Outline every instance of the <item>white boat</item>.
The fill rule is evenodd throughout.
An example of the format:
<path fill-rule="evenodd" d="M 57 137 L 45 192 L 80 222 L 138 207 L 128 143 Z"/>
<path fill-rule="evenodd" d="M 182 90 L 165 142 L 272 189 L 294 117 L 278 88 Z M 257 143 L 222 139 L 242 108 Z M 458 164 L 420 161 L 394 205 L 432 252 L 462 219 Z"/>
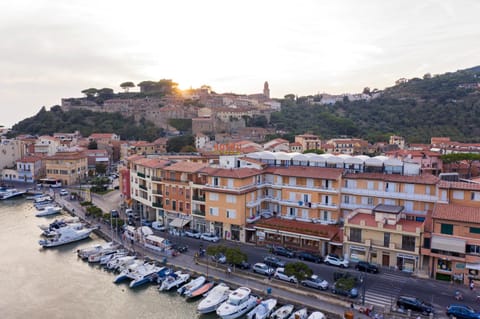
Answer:
<path fill-rule="evenodd" d="M 115 258 L 106 263 L 106 269 L 111 270 L 115 271 L 121 268 L 122 270 L 135 262 L 136 258 L 135 256 L 123 256 L 125 257 L 121 257 Z"/>
<path fill-rule="evenodd" d="M 229 294 L 232 292 L 228 286 L 224 283 L 220 283 L 220 284 L 214 287 L 211 291 L 207 293 L 205 298 L 201 301 L 197 307 L 197 311 L 202 314 L 213 312 L 224 302 L 228 299 Z"/>
<path fill-rule="evenodd" d="M 88 259 L 87 259 L 89 263 L 93 263 L 100 262 L 101 258 L 107 255 L 115 254 L 117 251 L 119 247 L 114 245 L 110 248 L 105 249 L 98 252 L 89 256 Z"/>
<path fill-rule="evenodd" d="M 271 298 L 273 299 L 268 299 L 261 302 L 252 310 L 248 313 L 246 317 L 249 319 L 266 319 L 271 313 L 277 304 L 277 299 Z"/>
<path fill-rule="evenodd" d="M 27 192 L 23 191 L 18 191 L 17 189 L 13 188 L 4 188 L 0 190 L 0 200 L 4 200 L 16 197 L 21 196 Z"/>
<path fill-rule="evenodd" d="M 64 227 L 69 227 L 73 229 L 78 230 L 83 229 L 85 226 L 85 224 L 81 223 L 73 223 L 69 224 L 64 224 L 61 226 L 57 227 L 53 227 L 50 229 L 44 230 L 41 234 L 47 237 L 55 237 L 58 232 L 58 230 Z"/>
<path fill-rule="evenodd" d="M 134 272 L 128 275 L 132 280 L 129 285 L 130 288 L 134 288 L 146 283 L 151 282 L 159 276 L 163 276 L 164 273 L 170 269 L 166 267 L 159 267 L 150 263 L 146 263 L 136 268 Z"/>
<path fill-rule="evenodd" d="M 58 246 L 74 242 L 84 239 L 90 236 L 91 232 L 97 228 L 83 228 L 79 230 L 73 228 L 68 226 L 61 228 L 57 230 L 55 235 L 51 238 L 47 239 L 43 239 L 39 241 L 40 245 L 45 248 Z"/>
<path fill-rule="evenodd" d="M 159 291 L 168 291 L 173 288 L 175 287 L 179 288 L 178 287 L 186 282 L 190 277 L 190 275 L 186 273 L 182 273 L 181 271 L 178 271 L 174 273 L 167 276 L 162 282 L 159 288 Z"/>
<path fill-rule="evenodd" d="M 318 311 L 315 311 L 310 314 L 307 319 L 325 319 L 327 318 L 322 312 Z"/>
<path fill-rule="evenodd" d="M 66 224 L 77 223 L 81 220 L 77 217 L 73 217 L 71 218 L 63 218 L 59 220 L 55 220 L 51 223 L 47 225 L 39 225 L 39 228 L 43 231 L 48 230 L 52 228 L 58 228 Z"/>
<path fill-rule="evenodd" d="M 294 307 L 292 304 L 286 304 L 288 305 L 283 305 L 283 306 L 274 311 L 270 317 L 272 319 L 287 319 L 293 311 Z"/>
<path fill-rule="evenodd" d="M 86 248 L 77 250 L 77 256 L 83 259 L 87 259 L 89 256 L 105 249 L 111 248 L 114 244 L 115 245 L 113 242 L 108 242 L 100 245 L 96 245 Z"/>
<path fill-rule="evenodd" d="M 134 273 L 138 267 L 142 265 L 144 262 L 143 260 L 139 260 L 135 259 L 135 261 L 131 263 L 125 268 L 115 277 L 113 282 L 116 283 L 118 283 L 122 281 L 127 279 L 131 273 Z"/>
<path fill-rule="evenodd" d="M 46 206 L 42 208 L 38 209 L 35 215 L 37 217 L 41 217 L 53 215 L 58 214 L 61 212 L 62 208 L 59 206 L 55 206 L 49 205 L 51 206 Z"/>
<path fill-rule="evenodd" d="M 177 289 L 177 292 L 181 295 L 189 296 L 191 293 L 200 287 L 205 283 L 206 279 L 204 276 L 200 276 L 196 278 L 185 284 L 181 287 Z"/>
<path fill-rule="evenodd" d="M 220 318 L 225 319 L 234 319 L 240 317 L 249 311 L 257 305 L 257 297 L 253 296 L 250 289 L 246 287 L 240 287 L 235 290 L 231 292 L 226 302 L 221 304 L 216 311 L 216 313 Z"/>
<path fill-rule="evenodd" d="M 128 255 L 128 251 L 123 249 L 118 250 L 112 254 L 108 254 L 101 257 L 99 262 L 101 266 L 102 265 L 105 265 L 112 260 L 113 260 L 117 258 L 123 257 Z"/>
<path fill-rule="evenodd" d="M 293 312 L 289 318 L 290 319 L 307 319 L 308 315 L 307 309 L 305 308 L 303 308 L 298 310 L 294 312 Z"/>

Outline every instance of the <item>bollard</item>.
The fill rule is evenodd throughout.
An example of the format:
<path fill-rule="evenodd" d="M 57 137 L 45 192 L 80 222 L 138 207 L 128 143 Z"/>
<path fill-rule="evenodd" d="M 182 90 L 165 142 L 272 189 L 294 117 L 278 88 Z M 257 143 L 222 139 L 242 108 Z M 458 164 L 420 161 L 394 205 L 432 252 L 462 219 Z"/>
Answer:
<path fill-rule="evenodd" d="M 434 313 L 432 312 L 429 313 L 429 318 L 432 319 L 434 318 Z"/>
<path fill-rule="evenodd" d="M 412 312 L 411 309 L 408 309 L 407 312 L 407 316 L 410 317 L 411 317 Z"/>

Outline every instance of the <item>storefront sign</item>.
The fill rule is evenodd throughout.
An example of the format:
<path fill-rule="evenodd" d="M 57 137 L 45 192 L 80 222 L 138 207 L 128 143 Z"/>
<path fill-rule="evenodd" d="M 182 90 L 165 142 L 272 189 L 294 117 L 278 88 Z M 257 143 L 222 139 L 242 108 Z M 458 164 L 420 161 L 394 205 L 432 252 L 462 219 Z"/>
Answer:
<path fill-rule="evenodd" d="M 257 238 L 262 241 L 265 240 L 265 232 L 259 231 L 257 231 L 256 234 Z"/>

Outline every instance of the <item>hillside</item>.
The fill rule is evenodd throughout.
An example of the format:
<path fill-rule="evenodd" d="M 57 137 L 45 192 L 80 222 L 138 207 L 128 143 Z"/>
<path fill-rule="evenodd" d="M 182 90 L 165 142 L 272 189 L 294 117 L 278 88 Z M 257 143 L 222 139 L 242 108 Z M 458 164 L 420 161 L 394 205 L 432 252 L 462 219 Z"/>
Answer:
<path fill-rule="evenodd" d="M 271 122 L 277 129 L 297 134 L 308 132 L 319 135 L 323 138 L 337 137 L 343 135 L 365 138 L 372 142 L 388 140 L 388 136 L 392 134 L 404 136 L 409 143 L 428 143 L 431 136 L 449 136 L 454 140 L 468 142 L 480 142 L 480 90 L 471 86 L 480 82 L 480 67 L 473 68 L 431 77 L 427 75 L 424 79 L 414 78 L 405 83 L 400 83 L 392 87 L 385 89 L 380 97 L 368 101 L 338 102 L 334 105 L 312 105 L 303 98 L 298 98 L 294 100 L 284 100 L 281 112 L 273 114 Z"/>

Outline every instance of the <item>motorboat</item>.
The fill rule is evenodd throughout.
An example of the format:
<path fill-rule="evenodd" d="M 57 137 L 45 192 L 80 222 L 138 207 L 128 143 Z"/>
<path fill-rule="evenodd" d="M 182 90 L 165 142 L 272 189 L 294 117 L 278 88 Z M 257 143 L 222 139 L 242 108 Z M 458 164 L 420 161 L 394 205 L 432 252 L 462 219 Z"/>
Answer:
<path fill-rule="evenodd" d="M 4 200 L 12 198 L 21 196 L 27 192 L 23 191 L 20 191 L 14 188 L 4 188 L 0 190 L 0 200 Z"/>
<path fill-rule="evenodd" d="M 185 296 L 189 295 L 204 284 L 206 280 L 206 276 L 200 276 L 196 278 L 185 284 L 176 290 L 181 295 L 185 295 Z"/>
<path fill-rule="evenodd" d="M 302 309 L 297 310 L 290 315 L 289 319 L 307 319 L 308 315 L 307 309 L 306 308 L 302 308 Z"/>
<path fill-rule="evenodd" d="M 111 260 L 107 262 L 106 267 L 108 270 L 112 270 L 115 271 L 121 268 L 122 270 L 135 262 L 136 258 L 135 256 L 125 256 L 123 257 L 118 257 Z"/>
<path fill-rule="evenodd" d="M 57 230 L 55 235 L 51 238 L 39 240 L 40 245 L 45 248 L 58 246 L 74 242 L 84 239 L 90 236 L 90 234 L 97 228 L 83 228 L 79 230 L 72 227 L 67 226 L 61 228 Z"/>
<path fill-rule="evenodd" d="M 169 275 L 164 279 L 160 285 L 159 290 L 160 291 L 168 291 L 175 287 L 179 288 L 178 287 L 188 281 L 190 277 L 190 275 L 186 273 L 182 273 L 181 271 L 178 271 L 174 273 Z"/>
<path fill-rule="evenodd" d="M 55 220 L 51 223 L 47 225 L 39 225 L 39 228 L 43 231 L 48 230 L 52 228 L 59 228 L 67 224 L 76 223 L 80 222 L 80 219 L 77 217 L 73 217 L 71 218 L 63 218 L 59 220 Z"/>
<path fill-rule="evenodd" d="M 136 268 L 136 270 L 127 277 L 132 279 L 129 285 L 130 288 L 134 288 L 139 286 L 148 282 L 152 282 L 154 277 L 155 278 L 158 276 L 162 276 L 163 273 L 170 269 L 166 267 L 159 267 L 154 264 L 150 263 L 146 263 Z"/>
<path fill-rule="evenodd" d="M 272 298 L 260 302 L 257 306 L 246 315 L 246 318 L 251 319 L 266 319 L 271 313 L 277 304 L 277 299 Z"/>
<path fill-rule="evenodd" d="M 254 308 L 257 304 L 257 297 L 251 294 L 251 290 L 247 287 L 240 287 L 235 290 L 229 294 L 228 299 L 217 308 L 216 313 L 220 318 L 225 319 L 234 319 L 242 316 L 249 311 Z"/>
<path fill-rule="evenodd" d="M 113 282 L 116 283 L 118 283 L 123 281 L 129 278 L 130 275 L 135 272 L 137 268 L 141 266 L 144 262 L 145 261 L 141 260 L 135 259 L 135 261 L 131 263 L 125 268 L 115 277 Z"/>
<path fill-rule="evenodd" d="M 115 254 L 117 251 L 118 250 L 118 246 L 115 245 L 110 248 L 107 248 L 89 256 L 87 260 L 88 260 L 89 263 L 95 263 L 100 262 L 101 258 L 105 256 Z"/>
<path fill-rule="evenodd" d="M 286 304 L 274 311 L 270 317 L 272 319 L 287 319 L 293 311 L 294 307 L 294 305 L 290 304 Z"/>
<path fill-rule="evenodd" d="M 112 254 L 108 254 L 101 257 L 99 262 L 101 266 L 102 265 L 105 265 L 112 260 L 117 259 L 115 258 L 123 257 L 128 255 L 128 251 L 124 249 L 118 249 L 120 250 L 116 250 L 116 252 Z"/>
<path fill-rule="evenodd" d="M 70 224 L 66 224 L 60 225 L 57 227 L 52 227 L 49 229 L 43 231 L 42 234 L 43 235 L 47 237 L 54 237 L 58 232 L 58 230 L 64 227 L 68 227 L 72 228 L 76 230 L 79 230 L 84 228 L 85 224 L 81 223 L 72 223 Z"/>
<path fill-rule="evenodd" d="M 40 209 L 46 206 L 51 206 L 54 201 L 54 200 L 50 195 L 47 195 L 39 197 L 35 199 L 34 198 L 33 204 L 35 208 Z"/>
<path fill-rule="evenodd" d="M 59 206 L 45 206 L 45 207 L 38 209 L 37 208 L 37 213 L 34 215 L 37 217 L 41 217 L 53 215 L 58 214 L 61 212 L 62 208 Z"/>
<path fill-rule="evenodd" d="M 186 294 L 184 295 L 188 298 L 196 298 L 204 295 L 213 288 L 214 284 L 215 286 L 214 282 L 207 282 L 198 288 L 199 289 L 194 290 L 188 294 Z"/>
<path fill-rule="evenodd" d="M 87 259 L 90 255 L 97 253 L 102 250 L 110 248 L 115 245 L 113 242 L 109 242 L 99 245 L 95 245 L 91 247 L 77 250 L 77 256 L 83 259 Z"/>
<path fill-rule="evenodd" d="M 221 304 L 227 300 L 231 292 L 230 288 L 224 283 L 220 283 L 209 291 L 206 295 L 204 299 L 201 301 L 197 307 L 197 311 L 202 314 L 204 314 L 216 311 L 216 310 Z"/>
<path fill-rule="evenodd" d="M 319 311 L 315 311 L 313 312 L 309 315 L 307 319 L 325 319 L 327 318 L 324 313 L 323 313 Z"/>

